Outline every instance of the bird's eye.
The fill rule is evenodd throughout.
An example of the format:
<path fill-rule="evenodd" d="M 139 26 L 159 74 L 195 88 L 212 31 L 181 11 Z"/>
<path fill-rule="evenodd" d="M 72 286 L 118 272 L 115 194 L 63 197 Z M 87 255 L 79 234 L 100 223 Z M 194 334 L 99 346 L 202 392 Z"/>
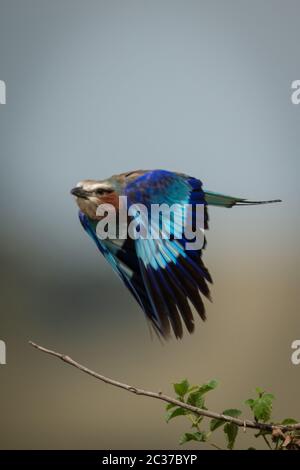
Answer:
<path fill-rule="evenodd" d="M 101 195 L 113 192 L 113 189 L 109 188 L 97 188 L 95 191 L 96 194 Z"/>
<path fill-rule="evenodd" d="M 132 171 L 130 172 L 129 172 L 125 174 L 125 178 L 131 177 L 132 176 L 138 174 L 138 172 L 136 171 Z"/>

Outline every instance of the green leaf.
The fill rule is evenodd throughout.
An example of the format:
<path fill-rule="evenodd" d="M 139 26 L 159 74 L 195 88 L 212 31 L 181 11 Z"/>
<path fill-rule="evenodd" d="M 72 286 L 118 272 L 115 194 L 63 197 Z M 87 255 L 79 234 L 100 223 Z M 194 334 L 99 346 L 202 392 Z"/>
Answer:
<path fill-rule="evenodd" d="M 166 406 L 166 411 L 167 411 L 177 406 L 178 405 L 176 405 L 172 403 L 168 403 Z"/>
<path fill-rule="evenodd" d="M 198 394 L 199 392 L 202 396 L 203 395 L 210 391 L 215 389 L 217 387 L 218 383 L 216 380 L 212 380 L 204 384 L 198 388 Z"/>
<path fill-rule="evenodd" d="M 253 399 L 249 399 L 245 401 L 245 404 L 248 405 L 252 410 L 254 403 L 255 400 Z"/>
<path fill-rule="evenodd" d="M 238 427 L 236 424 L 227 422 L 224 426 L 224 433 L 226 434 L 228 445 L 227 443 L 227 448 L 231 450 L 234 448 L 235 441 L 238 433 Z"/>
<path fill-rule="evenodd" d="M 259 396 L 255 399 L 250 398 L 244 403 L 249 406 L 253 412 L 255 419 L 261 421 L 265 422 L 269 421 L 271 417 L 272 407 L 272 403 L 275 398 L 273 394 L 264 392 L 261 388 L 256 388 L 257 395 Z"/>
<path fill-rule="evenodd" d="M 204 442 L 207 440 L 207 436 L 205 432 L 196 432 L 194 433 L 186 433 L 181 437 L 180 442 L 181 445 L 190 441 L 193 441 Z"/>
<path fill-rule="evenodd" d="M 242 411 L 238 409 L 226 409 L 228 410 L 224 410 L 222 414 L 225 415 L 233 417 L 239 417 L 242 413 Z"/>
<path fill-rule="evenodd" d="M 255 417 L 258 421 L 262 421 L 265 422 L 269 420 L 270 420 L 271 416 L 272 408 L 272 398 L 266 394 L 263 394 L 262 396 L 254 401 L 252 409 Z"/>
<path fill-rule="evenodd" d="M 172 419 L 176 417 L 186 415 L 188 412 L 184 408 L 178 407 L 177 408 L 169 410 L 166 415 L 166 421 L 167 423 Z"/>
<path fill-rule="evenodd" d="M 258 388 L 257 386 L 255 390 L 258 395 L 262 395 L 264 392 L 264 390 L 259 387 Z"/>
<path fill-rule="evenodd" d="M 211 419 L 210 426 L 210 430 L 213 431 L 225 424 L 225 422 L 223 419 L 219 419 L 213 418 L 215 419 Z M 242 414 L 241 410 L 235 409 L 226 409 L 228 410 L 224 410 L 222 414 L 225 415 L 233 417 L 237 417 L 241 415 Z"/>
<path fill-rule="evenodd" d="M 197 391 L 190 393 L 187 400 L 187 403 L 193 406 L 195 406 L 199 408 L 203 408 L 204 406 L 205 400 L 202 393 L 198 390 Z"/>
<path fill-rule="evenodd" d="M 267 399 L 272 401 L 275 400 L 275 396 L 273 394 L 269 393 L 264 393 L 263 396 L 263 398 Z"/>
<path fill-rule="evenodd" d="M 283 425 L 288 425 L 297 424 L 298 422 L 298 421 L 292 418 L 288 418 L 284 419 L 281 423 Z"/>
<path fill-rule="evenodd" d="M 260 421 L 267 422 L 271 417 L 272 407 L 272 403 L 275 398 L 273 394 L 269 393 L 261 392 L 258 398 L 254 399 L 249 399 L 244 403 L 250 407 L 256 419 Z"/>
<path fill-rule="evenodd" d="M 188 391 L 189 389 L 189 383 L 186 379 L 179 383 L 174 383 L 173 386 L 176 394 L 181 398 L 183 398 Z"/>
<path fill-rule="evenodd" d="M 210 429 L 212 432 L 219 428 L 220 427 L 225 424 L 225 421 L 220 419 L 213 418 L 212 420 L 211 418 L 210 425 Z"/>

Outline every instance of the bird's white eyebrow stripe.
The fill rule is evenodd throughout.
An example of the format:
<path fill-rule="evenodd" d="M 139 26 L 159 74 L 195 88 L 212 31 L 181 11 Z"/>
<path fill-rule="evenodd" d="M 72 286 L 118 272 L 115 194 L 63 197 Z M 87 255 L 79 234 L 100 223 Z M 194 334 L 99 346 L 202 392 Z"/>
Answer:
<path fill-rule="evenodd" d="M 102 189 L 104 190 L 111 191 L 112 189 L 107 183 L 97 182 L 80 181 L 76 186 L 76 187 L 80 187 L 88 191 L 94 191 L 98 189 Z"/>

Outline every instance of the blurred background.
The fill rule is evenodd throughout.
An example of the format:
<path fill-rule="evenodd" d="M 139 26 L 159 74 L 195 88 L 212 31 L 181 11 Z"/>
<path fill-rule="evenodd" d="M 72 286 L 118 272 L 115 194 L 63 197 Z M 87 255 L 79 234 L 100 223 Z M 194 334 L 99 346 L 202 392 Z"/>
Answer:
<path fill-rule="evenodd" d="M 0 367 L 0 446 L 4 449 L 116 449 L 175 449 L 188 424 L 182 417 L 168 424 L 164 422 L 164 404 L 107 386 L 29 347 L 29 339 L 67 354 L 99 372 L 137 386 L 172 393 L 171 384 L 186 377 L 194 384 L 217 378 L 221 385 L 208 399 L 208 406 L 215 411 L 242 406 L 257 385 L 276 394 L 274 420 L 290 416 L 300 419 L 299 398 L 300 367 L 291 365 L 291 341 L 300 338 L 299 300 L 299 141 L 300 107 L 291 103 L 291 81 L 299 79 L 300 3 L 296 0 L 235 1 L 167 0 L 0 0 L 0 79 L 7 83 L 7 104 L 0 107 L 1 198 L 0 337 L 7 345 L 7 365 Z M 69 191 L 80 178 L 103 179 L 113 174 L 140 168 L 162 168 L 181 171 L 202 179 L 206 189 L 254 199 L 283 198 L 283 204 L 255 207 L 210 210 L 210 227 L 204 259 L 214 279 L 213 303 L 207 305 L 208 322 L 197 321 L 195 333 L 178 342 L 174 340 L 162 345 L 151 338 L 141 310 L 80 227 L 77 210 Z M 251 430 L 238 439 L 239 449 L 254 444 Z M 221 445 L 223 438 L 219 432 L 214 442 Z"/>

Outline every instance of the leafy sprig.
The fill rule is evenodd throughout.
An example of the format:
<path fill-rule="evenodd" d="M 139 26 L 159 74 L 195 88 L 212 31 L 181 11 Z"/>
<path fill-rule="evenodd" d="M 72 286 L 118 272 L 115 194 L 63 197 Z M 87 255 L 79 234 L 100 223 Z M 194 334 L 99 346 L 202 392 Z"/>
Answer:
<path fill-rule="evenodd" d="M 249 408 L 254 418 L 255 422 L 273 425 L 266 428 L 262 427 L 254 436 L 256 438 L 262 438 L 269 449 L 274 450 L 300 450 L 300 431 L 296 430 L 285 432 L 271 420 L 272 414 L 273 402 L 275 399 L 274 395 L 256 387 L 256 394 L 254 398 L 250 398 L 244 402 Z M 180 416 L 185 416 L 190 422 L 191 430 L 183 434 L 180 440 L 180 444 L 184 444 L 191 441 L 202 442 L 209 442 L 213 447 L 220 448 L 211 441 L 214 432 L 218 429 L 222 429 L 225 438 L 227 450 L 228 449 L 233 451 L 240 428 L 235 422 L 229 422 L 221 418 L 207 418 L 187 409 L 177 405 L 169 403 L 166 407 L 166 419 L 167 423 Z M 180 382 L 172 384 L 178 401 L 207 411 L 206 404 L 207 394 L 216 389 L 218 383 L 215 379 L 201 385 L 190 385 L 186 378 Z M 242 414 L 241 410 L 237 408 L 230 408 L 224 410 L 221 415 L 236 418 L 240 418 Z M 298 422 L 294 419 L 286 418 L 279 425 L 287 426 Z M 208 429 L 204 427 L 204 420 L 209 420 Z M 256 449 L 252 446 L 250 449 Z"/>

